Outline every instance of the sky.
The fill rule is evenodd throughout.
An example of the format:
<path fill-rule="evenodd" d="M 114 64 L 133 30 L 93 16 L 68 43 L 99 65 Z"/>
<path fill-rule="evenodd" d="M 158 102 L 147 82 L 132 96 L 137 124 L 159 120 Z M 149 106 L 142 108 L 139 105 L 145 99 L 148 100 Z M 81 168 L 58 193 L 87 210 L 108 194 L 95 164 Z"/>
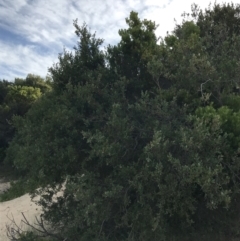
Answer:
<path fill-rule="evenodd" d="M 93 33 L 96 32 L 96 37 L 104 39 L 103 48 L 109 44 L 114 45 L 121 41 L 117 30 L 127 28 L 125 18 L 129 17 L 130 11 L 137 11 L 141 20 L 146 19 L 154 21 L 159 26 L 155 33 L 159 37 L 165 37 L 167 31 L 171 32 L 174 28 L 175 24 L 174 19 L 180 24 L 182 21 L 181 13 L 186 12 L 191 13 L 191 4 L 196 3 L 203 9 L 207 8 L 210 2 L 214 3 L 214 1 L 206 0 L 120 0 L 19 0 L 0 0 L 0 80 L 4 79 L 12 82 L 16 78 L 25 78 L 29 73 L 39 75 L 44 78 L 48 74 L 48 70 L 53 64 L 58 62 L 58 56 L 64 49 L 72 51 L 77 42 L 77 38 L 74 32 L 73 20 L 77 19 L 80 26 L 85 22 Z M 228 1 L 223 1 L 227 2 L 239 3 L 239 0 Z M 218 3 L 222 3 L 222 1 L 215 0 Z"/>

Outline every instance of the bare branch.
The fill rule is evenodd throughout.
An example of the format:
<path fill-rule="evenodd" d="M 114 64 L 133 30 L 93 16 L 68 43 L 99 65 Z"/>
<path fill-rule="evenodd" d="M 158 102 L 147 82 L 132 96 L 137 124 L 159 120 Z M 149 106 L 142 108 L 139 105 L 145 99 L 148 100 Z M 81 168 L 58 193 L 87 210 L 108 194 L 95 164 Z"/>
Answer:
<path fill-rule="evenodd" d="M 67 238 L 64 238 L 55 233 L 53 233 L 46 228 L 42 217 L 40 215 L 40 219 L 36 216 L 35 215 L 36 223 L 33 224 L 35 225 L 30 224 L 23 212 L 21 212 L 23 219 L 20 221 L 22 222 L 26 225 L 31 228 L 38 233 L 37 236 L 40 237 L 52 237 L 60 241 L 67 241 Z M 6 225 L 7 233 L 8 238 L 13 241 L 17 241 L 20 240 L 20 236 L 25 232 L 16 222 L 13 216 L 10 219 L 7 215 L 7 218 L 11 221 L 12 225 Z"/>
<path fill-rule="evenodd" d="M 201 83 L 201 90 L 200 88 L 201 92 L 202 98 L 203 96 L 203 85 L 210 81 L 213 82 L 211 81 L 213 80 L 209 79 L 203 83 Z"/>
<path fill-rule="evenodd" d="M 15 227 L 11 227 L 10 225 L 6 225 L 7 233 L 7 237 L 13 241 L 19 240 L 15 237 L 18 236 L 18 238 L 23 231 L 16 223 L 14 218 L 12 214 L 12 219 L 8 217 L 8 214 L 7 217 L 12 223 Z"/>
<path fill-rule="evenodd" d="M 103 225 L 105 221 L 104 219 L 101 225 L 100 231 L 99 232 L 98 237 L 100 237 L 102 231 Z"/>

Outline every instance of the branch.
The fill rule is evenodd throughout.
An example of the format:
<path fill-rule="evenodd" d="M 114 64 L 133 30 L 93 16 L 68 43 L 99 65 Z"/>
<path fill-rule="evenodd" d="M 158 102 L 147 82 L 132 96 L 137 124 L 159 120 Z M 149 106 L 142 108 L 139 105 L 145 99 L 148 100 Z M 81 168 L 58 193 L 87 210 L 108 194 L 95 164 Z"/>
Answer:
<path fill-rule="evenodd" d="M 203 98 L 203 85 L 210 81 L 212 82 L 212 80 L 210 79 L 208 80 L 203 83 L 201 83 L 201 87 L 200 91 L 201 89 L 201 94 Z"/>
<path fill-rule="evenodd" d="M 44 224 L 44 222 L 41 216 L 40 217 L 40 221 L 35 215 L 36 222 L 34 225 L 30 224 L 23 212 L 21 212 L 23 219 L 20 221 L 22 222 L 33 229 L 34 230 L 38 232 L 38 237 L 52 237 L 60 241 L 67 241 L 67 238 L 64 239 L 64 238 L 47 230 L 47 229 Z M 10 225 L 6 225 L 7 233 L 8 238 L 13 241 L 17 241 L 21 239 L 18 237 L 22 236 L 20 235 L 25 232 L 24 230 L 17 225 L 15 220 L 13 216 L 12 215 L 12 219 L 7 216 L 8 219 L 12 222 L 13 226 L 12 228 Z"/>
<path fill-rule="evenodd" d="M 12 214 L 12 219 L 9 218 L 7 214 L 7 218 L 13 223 L 16 228 L 12 227 L 9 226 L 11 225 L 6 225 L 7 233 L 7 237 L 11 240 L 15 241 L 19 239 L 16 238 L 16 234 L 18 236 L 20 236 L 20 235 L 23 231 L 16 223 L 14 218 Z"/>

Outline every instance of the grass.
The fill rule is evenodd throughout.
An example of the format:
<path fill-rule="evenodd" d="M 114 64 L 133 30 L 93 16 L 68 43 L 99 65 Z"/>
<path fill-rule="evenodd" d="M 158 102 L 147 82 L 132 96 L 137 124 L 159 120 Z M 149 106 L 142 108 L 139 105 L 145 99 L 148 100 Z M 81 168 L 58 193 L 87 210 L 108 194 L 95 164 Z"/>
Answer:
<path fill-rule="evenodd" d="M 9 189 L 5 192 L 1 194 L 0 195 L 0 202 L 7 201 L 14 199 L 23 195 L 30 191 L 26 184 L 16 173 L 13 168 L 0 163 L 0 178 L 2 182 L 10 182 L 11 185 Z"/>
<path fill-rule="evenodd" d="M 11 182 L 11 187 L 5 192 L 1 194 L 0 195 L 0 202 L 8 201 L 19 197 L 29 192 L 29 190 L 26 190 L 28 189 L 24 187 L 24 181 L 20 180 L 19 181 L 13 182 Z"/>

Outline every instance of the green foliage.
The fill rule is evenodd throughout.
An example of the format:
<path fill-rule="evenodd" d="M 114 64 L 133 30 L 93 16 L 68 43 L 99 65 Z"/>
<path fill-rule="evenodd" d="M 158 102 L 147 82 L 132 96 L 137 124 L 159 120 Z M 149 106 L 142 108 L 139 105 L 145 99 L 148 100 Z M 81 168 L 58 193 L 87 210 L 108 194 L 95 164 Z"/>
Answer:
<path fill-rule="evenodd" d="M 128 80 L 128 84 L 126 87 L 126 93 L 129 100 L 141 95 L 141 91 L 152 88 L 153 92 L 155 88 L 155 84 L 150 74 L 147 69 L 147 65 L 157 47 L 157 38 L 154 32 L 157 28 L 157 25 L 153 22 L 145 19 L 142 22 L 139 18 L 137 13 L 132 11 L 126 21 L 128 28 L 119 30 L 119 34 L 121 38 L 120 43 L 116 46 L 108 46 L 107 51 L 107 60 L 109 64 L 109 68 L 114 73 L 112 73 L 115 78 L 124 77 Z"/>
<path fill-rule="evenodd" d="M 2 105 L 6 96 L 8 92 L 8 86 L 12 84 L 11 83 L 4 80 L 2 81 L 0 81 L 0 104 Z"/>
<path fill-rule="evenodd" d="M 79 38 L 78 45 L 74 47 L 75 51 L 75 56 L 71 53 L 66 51 L 62 54 L 59 55 L 59 62 L 49 69 L 49 71 L 52 76 L 54 89 L 59 91 L 64 90 L 68 83 L 74 85 L 83 85 L 87 82 L 89 78 L 98 78 L 100 73 L 99 69 L 103 68 L 105 64 L 103 52 L 99 50 L 99 48 L 104 40 L 95 38 L 95 34 L 91 34 L 87 28 L 87 25 L 85 24 L 80 28 L 77 23 L 77 19 L 73 22 L 76 29 L 75 33 Z"/>
<path fill-rule="evenodd" d="M 209 5 L 208 9 L 204 11 L 200 9 L 195 5 L 192 6 L 192 16 L 198 19 L 198 25 L 201 30 L 201 36 L 206 35 L 212 34 L 212 31 L 218 31 L 221 29 L 217 28 L 217 27 L 221 27 L 223 31 L 227 28 L 230 36 L 234 35 L 233 34 L 239 35 L 240 33 L 239 27 L 240 23 L 239 15 L 240 11 L 240 7 L 239 4 L 227 3 L 220 4 L 214 3 L 214 5 L 213 6 Z M 213 41 L 217 39 L 212 38 Z"/>
<path fill-rule="evenodd" d="M 38 237 L 40 236 L 31 231 L 28 231 L 26 232 L 21 233 L 20 237 L 17 238 L 18 241 L 54 241 L 54 239 L 44 238 Z"/>
<path fill-rule="evenodd" d="M 193 36 L 199 36 L 200 34 L 200 28 L 192 21 L 185 21 L 187 22 L 183 22 L 183 23 L 179 28 L 175 29 L 175 34 L 178 38 L 186 40 L 192 37 Z M 174 39 L 172 36 L 171 39 Z M 166 38 L 169 39 L 169 37 Z"/>
<path fill-rule="evenodd" d="M 218 81 L 213 82 L 220 82 L 216 84 L 218 84 L 216 93 L 221 99 L 221 92 L 230 92 L 239 85 L 239 77 L 238 68 L 239 60 L 240 34 L 239 30 L 240 24 L 240 20 L 238 16 L 240 10 L 240 6 L 228 3 L 228 4 L 225 3 L 221 5 L 215 3 L 211 10 L 210 6 L 204 13 L 201 11 L 198 12 L 197 24 L 200 29 L 200 35 L 202 39 L 203 44 L 212 57 L 211 62 L 215 67 L 216 71 L 218 74 Z"/>
<path fill-rule="evenodd" d="M 217 109 L 216 109 L 212 106 L 205 106 L 207 107 L 202 107 L 197 109 L 196 112 L 197 115 L 202 117 L 207 123 L 213 121 L 214 118 L 218 118 L 220 121 L 223 132 L 228 134 L 229 141 L 231 142 L 231 147 L 235 149 L 236 151 L 240 146 L 240 111 L 235 112 L 230 108 L 226 106 L 223 106 Z"/>
<path fill-rule="evenodd" d="M 15 115 L 21 115 L 21 116 L 25 114 L 35 100 L 36 101 L 41 96 L 41 92 L 39 88 L 24 86 L 13 85 L 8 87 L 8 93 L 5 98 L 5 105 L 9 107 Z"/>
<path fill-rule="evenodd" d="M 103 41 L 89 32 L 85 23 L 81 28 L 74 22 L 79 41 L 74 53 L 64 51 L 59 57 L 59 62 L 50 69 L 53 91 L 46 94 L 36 102 L 24 117 L 14 117 L 13 122 L 17 132 L 7 151 L 6 162 L 14 165 L 33 189 L 40 186 L 36 193 L 41 195 L 40 203 L 44 211 L 44 218 L 54 226 L 59 228 L 62 239 L 88 241 L 129 240 L 133 241 L 162 240 L 180 234 L 185 236 L 203 229 L 209 232 L 223 228 L 223 232 L 230 232 L 231 228 L 224 223 L 222 217 L 226 217 L 226 222 L 235 218 L 234 209 L 239 198 L 239 176 L 240 172 L 239 139 L 240 126 L 239 97 L 236 90 L 239 79 L 239 32 L 234 28 L 230 31 L 225 27 L 230 20 L 227 16 L 237 11 L 237 8 L 216 5 L 205 14 L 193 7 L 193 20 L 184 22 L 175 29 L 173 33 L 158 44 L 155 32 L 157 25 L 153 22 L 146 20 L 141 21 L 135 11 L 125 20 L 129 28 L 118 31 L 121 39 L 117 46 L 108 46 L 106 54 L 99 49 Z M 35 89 L 28 92 L 20 85 L 16 87 L 6 87 L 12 90 L 18 90 L 20 97 L 30 99 Z M 57 198 L 57 202 L 52 202 L 52 197 L 60 188 L 65 180 L 66 187 L 63 196 Z M 203 25 L 213 24 L 212 30 L 205 35 Z M 220 20 L 218 15 L 219 11 L 228 13 Z M 216 30 L 223 30 L 226 36 Z"/>
<path fill-rule="evenodd" d="M 203 11 L 199 9 L 197 5 L 192 5 L 192 20 L 189 20 L 189 14 L 184 14 L 185 19 L 182 24 L 177 25 L 173 33 L 165 38 L 165 45 L 168 50 L 164 66 L 166 66 L 165 75 L 169 77 L 178 89 L 185 89 L 194 96 L 201 96 L 205 103 L 214 102 L 215 105 L 219 107 L 223 104 L 224 95 L 228 95 L 238 88 L 239 84 L 239 61 L 240 37 L 239 33 L 240 23 L 237 16 L 240 8 L 236 5 L 224 4 L 220 5 L 215 3 L 213 7 Z"/>
<path fill-rule="evenodd" d="M 67 99 L 64 100 L 55 98 L 50 94 L 45 97 L 39 102 L 37 102 L 31 110 L 27 114 L 27 118 L 23 119 L 20 117 L 14 117 L 16 128 L 18 129 L 18 133 L 17 137 L 19 141 L 15 142 L 9 147 L 6 162 L 11 163 L 13 162 L 16 168 L 21 172 L 30 170 L 32 177 L 43 179 L 47 183 L 52 180 L 60 181 L 65 171 L 64 162 L 67 166 L 71 164 L 71 169 L 74 170 L 74 162 L 76 162 L 74 157 L 78 143 L 78 133 L 75 127 L 78 123 L 78 115 L 71 105 L 71 103 L 67 104 Z M 18 158 L 13 158 L 17 152 L 18 154 Z M 42 164 L 48 159 L 48 163 Z M 45 148 L 45 152 L 41 151 Z M 38 137 L 36 140 L 36 133 Z"/>
<path fill-rule="evenodd" d="M 232 94 L 228 94 L 230 95 L 223 96 L 223 105 L 226 105 L 227 106 L 235 112 L 238 112 L 240 109 L 240 96 L 238 94 L 234 94 L 234 93 Z"/>
<path fill-rule="evenodd" d="M 30 86 L 35 88 L 39 88 L 41 91 L 41 93 L 43 93 L 47 92 L 51 90 L 51 81 L 48 75 L 46 78 L 46 80 L 45 80 L 41 77 L 37 75 L 29 74 L 28 74 L 26 78 L 27 79 L 15 78 L 15 85 L 19 86 Z"/>
<path fill-rule="evenodd" d="M 40 98 L 44 93 L 51 90 L 50 82 L 46 82 L 39 76 L 37 76 L 30 74 L 24 79 L 15 79 L 15 83 L 4 81 L 0 81 L 0 163 L 4 159 L 6 150 L 10 141 L 11 141 L 14 135 L 15 130 L 12 124 L 12 120 L 13 116 L 24 116 L 25 114 L 36 100 Z"/>
<path fill-rule="evenodd" d="M 25 194 L 29 191 L 31 190 L 28 186 L 25 181 L 21 180 L 17 180 L 19 181 L 11 182 L 11 187 L 5 192 L 0 195 L 0 202 L 8 201 L 16 198 L 21 196 Z"/>
<path fill-rule="evenodd" d="M 177 37 L 173 35 L 168 35 L 164 38 L 164 42 L 165 41 L 167 46 L 171 47 L 175 47 L 174 46 L 177 41 Z"/>
<path fill-rule="evenodd" d="M 222 205 L 229 206 L 232 197 L 230 181 L 231 171 L 227 173 L 223 165 L 224 162 L 231 162 L 232 158 L 226 155 L 227 148 L 225 136 L 221 136 L 220 124 L 217 120 L 207 127 L 202 120 L 194 117 L 189 117 L 173 103 L 166 103 L 158 104 L 162 97 L 150 98 L 146 93 L 134 104 L 129 106 L 119 103 L 113 105 L 104 126 L 100 129 L 94 129 L 83 132 L 84 137 L 90 146 L 86 158 L 81 158 L 82 167 L 76 175 L 68 177 L 65 195 L 58 203 L 52 203 L 50 210 L 48 201 L 50 197 L 41 203 L 48 210 L 45 214 L 46 218 L 51 220 L 55 225 L 64 222 L 64 226 L 61 230 L 70 240 L 80 236 L 85 240 L 112 240 L 116 238 L 123 240 L 161 240 L 166 232 L 170 233 L 174 230 L 183 230 L 190 226 L 194 220 L 194 214 L 204 202 L 211 211 Z M 181 220 L 181 226 L 175 224 L 176 220 Z"/>

